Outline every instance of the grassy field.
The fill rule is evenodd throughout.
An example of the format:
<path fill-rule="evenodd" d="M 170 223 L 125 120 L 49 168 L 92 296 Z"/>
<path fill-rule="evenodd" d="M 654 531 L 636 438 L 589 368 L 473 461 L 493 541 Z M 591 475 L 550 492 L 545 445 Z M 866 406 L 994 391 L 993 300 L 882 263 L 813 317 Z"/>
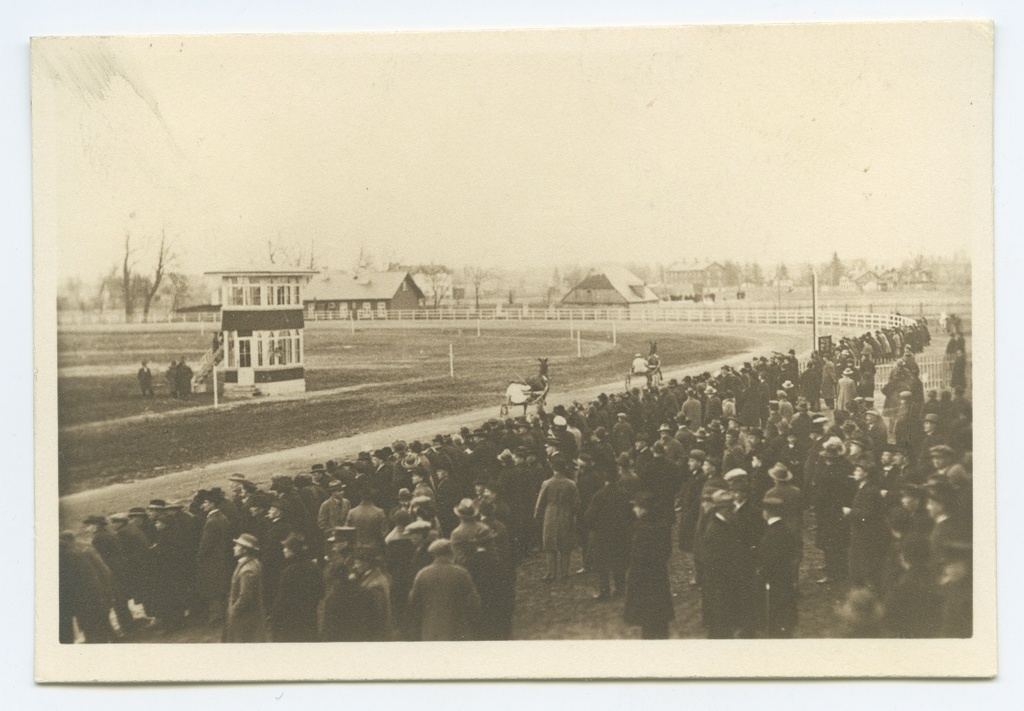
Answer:
<path fill-rule="evenodd" d="M 508 381 L 535 373 L 537 356 L 549 357 L 553 393 L 615 381 L 624 375 L 634 351 L 647 352 L 647 340 L 657 338 L 665 369 L 722 357 L 749 348 L 748 338 L 686 334 L 622 332 L 614 348 L 607 333 L 583 331 L 583 358 L 576 358 L 576 344 L 556 330 L 485 330 L 477 337 L 473 328 L 460 331 L 437 329 L 384 329 L 356 332 L 334 329 L 307 329 L 308 385 L 312 391 L 374 383 L 374 387 L 302 400 L 270 401 L 230 410 L 197 409 L 186 417 L 172 416 L 113 423 L 105 426 L 72 427 L 124 417 L 210 404 L 212 395 L 196 396 L 183 403 L 163 395 L 147 401 L 140 397 L 133 373 L 142 352 L 161 365 L 172 358 L 199 354 L 209 338 L 198 333 L 81 333 L 61 335 L 59 361 L 99 370 L 125 367 L 124 375 L 66 375 L 58 378 L 59 443 L 59 493 L 64 494 L 113 482 L 146 477 L 214 462 L 332 439 L 490 405 L 499 405 Z M 448 379 L 448 343 L 455 344 L 456 380 Z"/>

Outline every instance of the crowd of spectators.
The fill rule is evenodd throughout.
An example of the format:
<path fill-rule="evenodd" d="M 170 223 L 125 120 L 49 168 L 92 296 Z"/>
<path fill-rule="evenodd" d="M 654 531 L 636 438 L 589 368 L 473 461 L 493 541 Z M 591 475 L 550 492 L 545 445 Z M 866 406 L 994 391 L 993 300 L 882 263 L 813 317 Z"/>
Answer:
<path fill-rule="evenodd" d="M 311 472 L 276 476 L 264 487 L 239 473 L 181 503 L 156 500 L 122 513 L 89 516 L 90 542 L 63 531 L 60 541 L 60 640 L 91 642 L 130 640 L 141 628 L 174 631 L 186 625 L 210 625 L 228 642 L 511 639 L 522 561 L 543 552 L 543 582 L 553 585 L 574 575 L 590 576 L 596 605 L 620 599 L 625 623 L 640 628 L 641 638 L 666 638 L 675 613 L 668 566 L 680 565 L 700 602 L 703 628 L 711 638 L 789 637 L 799 632 L 801 585 L 831 585 L 844 596 L 841 635 L 876 637 L 971 636 L 972 410 L 960 361 L 965 351 L 963 336 L 954 332 L 947 351 L 953 373 L 947 390 L 926 392 L 915 356 L 931 343 L 924 319 L 913 324 L 842 339 L 801 367 L 794 351 L 598 398 L 410 443 L 402 441 L 313 466 Z M 800 567 L 812 543 L 822 554 L 820 571 Z M 892 363 L 886 383 L 876 384 L 876 366 Z M 885 403 L 874 405 L 877 384 Z"/>

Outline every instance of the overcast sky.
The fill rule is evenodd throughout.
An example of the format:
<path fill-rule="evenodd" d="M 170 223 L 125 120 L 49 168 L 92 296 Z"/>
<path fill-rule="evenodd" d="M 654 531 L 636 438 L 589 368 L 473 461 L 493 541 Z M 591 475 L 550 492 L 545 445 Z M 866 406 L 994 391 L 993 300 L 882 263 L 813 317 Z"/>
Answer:
<path fill-rule="evenodd" d="M 894 24 L 428 34 L 280 36 L 43 40 L 33 53 L 35 141 L 47 140 L 55 166 L 36 166 L 36 189 L 52 190 L 60 275 L 96 276 L 120 261 L 126 229 L 139 244 L 165 230 L 180 255 L 179 269 L 192 272 L 265 260 L 267 240 L 306 250 L 312 241 L 322 265 L 348 269 L 362 245 L 379 258 L 454 264 L 514 265 L 712 258 L 771 263 L 826 260 L 832 252 L 876 262 L 901 260 L 916 253 L 949 254 L 991 237 L 991 48 L 987 28 L 964 24 Z"/>

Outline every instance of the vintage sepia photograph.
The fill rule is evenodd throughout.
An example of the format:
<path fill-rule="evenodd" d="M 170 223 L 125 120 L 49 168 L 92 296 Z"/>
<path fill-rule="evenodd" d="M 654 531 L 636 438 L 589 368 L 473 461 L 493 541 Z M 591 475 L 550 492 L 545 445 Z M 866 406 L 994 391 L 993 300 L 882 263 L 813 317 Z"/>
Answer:
<path fill-rule="evenodd" d="M 960 21 L 281 35 L 38 37 L 31 40 L 36 394 L 36 673 L 38 681 L 905 676 L 991 677 L 996 673 L 993 226 L 993 25 Z"/>

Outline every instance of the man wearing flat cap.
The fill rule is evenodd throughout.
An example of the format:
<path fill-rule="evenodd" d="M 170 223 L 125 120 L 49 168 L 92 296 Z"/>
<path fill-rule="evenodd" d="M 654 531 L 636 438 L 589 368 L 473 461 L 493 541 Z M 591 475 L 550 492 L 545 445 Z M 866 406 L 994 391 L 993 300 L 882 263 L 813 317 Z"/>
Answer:
<path fill-rule="evenodd" d="M 346 520 L 346 526 L 354 527 L 357 531 L 358 544 L 363 545 L 373 545 L 383 550 L 385 538 L 389 530 L 386 513 L 375 504 L 368 492 L 357 487 L 353 495 L 354 506 L 350 510 Z"/>
<path fill-rule="evenodd" d="M 801 539 L 785 522 L 784 513 L 788 504 L 781 498 L 768 494 L 762 501 L 762 514 L 766 525 L 756 551 L 756 563 L 759 594 L 755 605 L 759 624 L 769 638 L 791 638 L 798 621 L 798 575 L 800 559 Z"/>
<path fill-rule="evenodd" d="M 411 639 L 427 641 L 456 641 L 472 639 L 475 619 L 481 604 L 480 598 L 470 575 L 464 568 L 454 563 L 451 542 L 445 539 L 439 539 L 430 544 L 428 551 L 433 558 L 433 562 L 418 572 L 414 580 L 407 607 Z"/>
<path fill-rule="evenodd" d="M 244 533 L 234 540 L 233 553 L 238 562 L 232 575 L 227 606 L 227 615 L 223 633 L 223 641 L 230 643 L 253 642 L 267 642 L 266 615 L 264 600 L 264 583 L 262 575 L 262 566 L 259 559 L 260 545 L 258 539 L 252 534 Z"/>
<path fill-rule="evenodd" d="M 744 594 L 749 587 L 751 571 L 744 566 L 748 556 L 732 518 L 733 496 L 729 491 L 717 490 L 709 500 L 710 514 L 704 531 L 700 548 L 702 561 L 701 590 L 703 621 L 709 639 L 733 639 L 750 613 L 746 607 L 750 598 Z"/>
<path fill-rule="evenodd" d="M 351 507 L 350 503 L 345 496 L 345 486 L 340 480 L 332 479 L 328 484 L 329 497 L 320 505 L 317 520 L 319 529 L 324 537 L 328 536 L 331 530 L 345 524 Z"/>

